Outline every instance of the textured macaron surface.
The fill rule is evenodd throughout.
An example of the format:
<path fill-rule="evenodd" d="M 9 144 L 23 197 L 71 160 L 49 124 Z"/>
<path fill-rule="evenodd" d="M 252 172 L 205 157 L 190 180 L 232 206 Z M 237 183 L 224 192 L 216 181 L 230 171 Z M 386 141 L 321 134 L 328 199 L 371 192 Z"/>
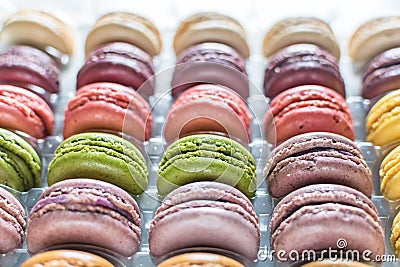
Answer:
<path fill-rule="evenodd" d="M 75 135 L 63 141 L 56 150 L 53 159 L 50 163 L 48 169 L 48 180 L 49 186 L 60 181 L 73 178 L 90 178 L 105 181 L 117 185 L 132 194 L 139 194 L 143 192 L 147 186 L 148 180 L 148 173 L 145 159 L 139 150 L 131 143 L 117 136 L 103 133 L 85 133 Z"/>
<path fill-rule="evenodd" d="M 0 247 L 0 253 L 8 253 L 14 249 L 21 248 L 23 243 L 24 237 L 24 233 L 26 224 L 25 217 L 25 210 L 18 200 L 10 193 L 6 190 L 0 187 L 0 234 L 1 238 Z"/>
<path fill-rule="evenodd" d="M 125 256 L 130 256 L 138 250 L 140 236 L 140 211 L 135 201 L 128 193 L 114 185 L 100 181 L 89 179 L 73 179 L 57 183 L 45 190 L 31 211 L 28 221 L 27 242 L 29 251 L 35 253 L 55 245 L 70 244 L 88 244 L 111 250 Z M 115 228 L 111 229 L 107 228 L 107 224 Z M 46 229 L 45 234 L 41 229 Z"/>
<path fill-rule="evenodd" d="M 180 267 L 184 266 L 209 267 L 243 267 L 245 266 L 233 259 L 220 255 L 209 253 L 187 253 L 172 257 L 161 263 L 156 267 Z"/>
<path fill-rule="evenodd" d="M 312 84 L 325 86 L 333 89 L 343 96 L 345 95 L 344 82 L 339 69 L 337 59 L 327 51 L 315 45 L 309 44 L 296 44 L 287 47 L 277 52 L 270 58 L 265 71 L 264 84 L 264 88 L 266 96 L 273 98 L 283 91 L 296 86 Z"/>
<path fill-rule="evenodd" d="M 22 131 L 35 138 L 43 138 L 49 135 L 52 135 L 54 130 L 54 116 L 52 110 L 45 101 L 35 94 L 25 89 L 19 87 L 7 85 L 0 85 L 0 127 L 9 129 Z"/>
<path fill-rule="evenodd" d="M 268 157 L 264 171 L 264 175 L 267 179 L 268 189 L 270 193 L 273 197 L 282 197 L 297 189 L 310 184 L 327 183 L 342 184 L 356 189 L 370 197 L 372 193 L 372 174 L 360 150 L 351 140 L 336 134 L 322 132 L 318 133 L 308 133 L 293 137 L 282 143 L 273 150 Z"/>
<path fill-rule="evenodd" d="M 381 164 L 379 173 L 381 181 L 381 192 L 384 197 L 390 200 L 400 200 L 400 190 L 398 186 L 397 187 L 400 177 L 400 146 L 397 146 L 391 151 L 386 155 Z"/>
<path fill-rule="evenodd" d="M 138 93 L 122 85 L 111 83 L 100 82 L 87 85 L 80 88 L 72 99 L 70 99 L 64 113 L 64 120 L 63 137 L 67 138 L 75 134 L 89 131 L 102 130 L 108 130 L 118 132 L 122 132 L 135 138 L 140 141 L 144 141 L 149 139 L 151 132 L 151 123 L 152 119 L 150 106 Z"/>
<path fill-rule="evenodd" d="M 27 191 L 32 188 L 40 186 L 41 164 L 40 158 L 34 149 L 29 143 L 19 136 L 7 130 L 0 128 L 0 183 L 10 187 L 19 191 Z"/>
<path fill-rule="evenodd" d="M 366 140 L 376 145 L 382 146 L 391 144 L 400 140 L 399 122 L 400 116 L 400 90 L 395 90 L 380 98 L 373 106 L 370 110 L 366 118 Z"/>
<path fill-rule="evenodd" d="M 257 184 L 255 171 L 256 165 L 253 156 L 242 145 L 231 139 L 217 135 L 203 134 L 199 134 L 182 138 L 174 142 L 167 148 L 159 165 L 157 184 L 159 194 L 163 195 L 167 194 L 177 187 L 189 183 L 199 181 L 210 181 L 214 180 L 234 186 L 244 193 L 247 197 L 254 197 Z"/>
<path fill-rule="evenodd" d="M 252 205 L 244 194 L 238 190 L 228 185 L 214 182 L 197 182 L 185 185 L 171 192 L 165 199 L 163 203 L 157 210 L 150 226 L 149 238 L 150 252 L 154 257 L 159 257 L 169 252 L 179 249 L 199 246 L 207 246 L 225 249 L 238 253 L 249 259 L 255 259 L 260 241 L 260 232 L 258 224 L 258 218 Z M 181 235 L 177 236 L 175 231 L 179 231 Z"/>
<path fill-rule="evenodd" d="M 397 213 L 392 223 L 392 225 L 390 239 L 391 244 L 396 256 L 399 257 L 400 253 L 400 215 L 399 215 L 400 213 Z"/>
<path fill-rule="evenodd" d="M 311 132 L 330 132 L 338 134 L 354 140 L 354 133 L 351 114 L 344 98 L 336 92 L 326 87 L 315 85 L 305 85 L 286 90 L 273 99 L 270 105 L 270 112 L 267 112 L 264 121 L 264 136 L 270 142 L 279 144 L 291 137 L 304 133 Z"/>
<path fill-rule="evenodd" d="M 357 250 L 361 252 L 367 250 L 371 251 L 371 256 L 383 255 L 385 250 L 383 233 L 379 220 L 371 202 L 368 198 L 350 188 L 334 185 L 319 185 L 300 189 L 282 199 L 282 204 L 277 206 L 274 211 L 271 221 L 271 240 L 272 248 L 276 250 L 283 250 L 287 253 L 293 250 L 301 252 L 308 249 L 312 249 L 318 251 L 332 247 L 338 248 L 338 240 L 346 239 L 346 250 Z M 326 191 L 324 187 L 328 188 Z"/>

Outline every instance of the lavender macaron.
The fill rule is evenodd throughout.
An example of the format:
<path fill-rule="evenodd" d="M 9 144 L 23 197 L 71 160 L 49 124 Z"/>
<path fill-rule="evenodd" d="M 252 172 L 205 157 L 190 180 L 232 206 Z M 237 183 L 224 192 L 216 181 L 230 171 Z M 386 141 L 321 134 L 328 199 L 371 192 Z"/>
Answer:
<path fill-rule="evenodd" d="M 318 185 L 311 185 L 297 190 L 291 193 L 281 200 L 274 209 L 270 223 L 271 241 L 272 249 L 276 251 L 284 251 L 287 258 L 290 251 L 296 250 L 301 256 L 303 251 L 308 251 L 312 250 L 317 253 L 330 248 L 338 250 L 356 250 L 360 253 L 369 250 L 371 259 L 384 255 L 385 250 L 383 233 L 375 206 L 370 199 L 358 191 L 345 186 L 329 184 L 320 184 Z"/>
<path fill-rule="evenodd" d="M 178 56 L 171 84 L 173 97 L 177 97 L 181 93 L 187 89 L 195 85 L 205 83 L 211 83 L 225 86 L 237 92 L 242 98 L 247 99 L 249 95 L 249 83 L 245 67 L 245 61 L 239 53 L 231 47 L 221 43 L 213 43 L 207 42 L 192 46 L 182 51 Z"/>
<path fill-rule="evenodd" d="M 278 51 L 270 57 L 265 71 L 264 84 L 264 92 L 267 97 L 273 98 L 282 92 L 290 88 L 303 85 L 319 85 L 327 87 L 337 91 L 340 95 L 345 96 L 345 88 L 343 79 L 340 72 L 337 59 L 326 50 L 314 44 L 294 44 Z"/>
<path fill-rule="evenodd" d="M 88 179 L 72 179 L 57 183 L 46 189 L 30 212 L 27 227 L 27 246 L 30 253 L 36 253 L 43 250 L 49 249 L 54 246 L 74 246 L 91 245 L 111 252 L 118 255 L 131 256 L 138 251 L 140 240 L 140 211 L 136 202 L 127 192 L 114 185 L 100 181 Z"/>
<path fill-rule="evenodd" d="M 274 149 L 267 158 L 267 162 L 264 173 L 268 186 L 268 190 L 273 197 L 278 198 L 282 197 L 299 188 L 312 184 L 319 184 L 326 183 L 346 185 L 359 191 L 369 197 L 372 193 L 372 174 L 359 148 L 350 140 L 337 134 L 321 132 L 316 132 L 299 135 L 291 138 L 281 144 Z"/>
<path fill-rule="evenodd" d="M 251 203 L 247 197 L 239 191 L 231 186 L 215 182 L 197 182 L 182 186 L 169 194 L 157 210 L 150 226 L 149 239 L 149 243 L 150 253 L 152 257 L 158 258 L 166 254 L 180 249 L 196 247 L 209 247 L 222 249 L 236 253 L 250 260 L 256 260 L 260 239 L 260 232 L 258 224 L 258 218 Z"/>

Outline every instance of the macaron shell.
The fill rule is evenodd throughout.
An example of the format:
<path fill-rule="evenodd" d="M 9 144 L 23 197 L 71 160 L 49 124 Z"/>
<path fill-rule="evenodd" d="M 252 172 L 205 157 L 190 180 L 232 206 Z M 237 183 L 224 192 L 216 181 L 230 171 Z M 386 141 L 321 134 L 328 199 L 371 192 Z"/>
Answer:
<path fill-rule="evenodd" d="M 379 17 L 371 19 L 363 23 L 353 34 L 349 42 L 349 54 L 355 64 L 361 67 L 378 54 L 386 50 L 399 46 L 400 42 L 399 32 L 400 30 L 400 16 L 389 16 L 387 17 Z"/>
<path fill-rule="evenodd" d="M 51 14 L 35 10 L 29 10 L 21 10 L 13 14 L 5 22 L 1 34 L 2 41 L 9 44 L 18 44 L 31 45 L 45 51 L 46 47 L 50 46 L 67 55 L 72 55 L 74 46 L 73 43 L 72 33 L 66 24 Z"/>
<path fill-rule="evenodd" d="M 274 53 L 279 50 L 290 45 L 302 43 L 308 43 L 317 45 L 329 51 L 332 55 L 338 59 L 340 58 L 340 48 L 335 36 L 330 27 L 326 22 L 314 17 L 291 17 L 278 21 L 265 35 L 263 43 L 263 53 L 265 57 L 269 57 Z"/>
<path fill-rule="evenodd" d="M 396 256 L 398 257 L 400 254 L 400 246 L 399 242 L 400 232 L 400 223 L 399 225 L 400 217 L 400 213 L 397 213 L 397 214 L 394 219 L 392 225 L 390 239 L 391 244 Z"/>
<path fill-rule="evenodd" d="M 190 266 L 198 265 L 203 266 L 205 265 L 211 267 L 245 267 L 242 264 L 230 258 L 223 256 L 215 254 L 205 253 L 188 253 L 186 254 L 179 255 L 168 259 L 156 266 L 159 267 L 176 267 L 181 266 L 184 264 Z"/>
<path fill-rule="evenodd" d="M 212 12 L 208 12 L 204 13 L 199 13 L 192 15 L 181 22 L 174 37 L 174 42 L 173 44 L 175 52 L 178 55 L 185 49 L 193 45 L 208 42 L 215 42 L 225 44 L 237 50 L 244 58 L 248 58 L 250 52 L 249 48 L 245 31 L 243 27 L 239 22 L 228 16 Z"/>
<path fill-rule="evenodd" d="M 354 133 L 350 111 L 343 97 L 331 89 L 325 87 L 314 85 L 306 85 L 290 89 L 278 95 L 270 104 L 270 112 L 266 113 L 264 121 L 264 135 L 267 141 L 278 144 L 296 135 L 309 132 L 329 132 L 338 134 L 354 140 Z"/>
<path fill-rule="evenodd" d="M 86 38 L 85 49 L 85 53 L 88 54 L 98 46 L 106 43 L 115 42 L 124 42 L 135 45 L 148 53 L 152 57 L 159 54 L 161 51 L 162 46 L 160 34 L 155 26 L 152 22 L 145 18 L 135 14 L 126 12 L 111 12 L 100 17 L 92 27 Z"/>
<path fill-rule="evenodd" d="M 301 251 L 311 249 L 317 251 L 329 248 L 336 248 L 338 240 L 342 239 L 346 240 L 346 250 L 371 251 L 371 258 L 383 255 L 385 250 L 383 232 L 378 222 L 373 221 L 371 217 L 361 209 L 339 204 L 324 204 L 320 205 L 310 206 L 303 207 L 297 211 L 284 221 L 272 235 L 272 243 L 273 249 L 277 251 L 282 250 L 288 252 L 292 250 Z M 341 225 L 341 227 L 336 226 Z"/>
<path fill-rule="evenodd" d="M 151 131 L 151 111 L 149 106 L 145 100 L 137 93 L 121 85 L 110 83 L 93 83 L 85 86 L 79 89 L 74 97 L 69 101 L 64 114 L 64 120 L 63 137 L 67 138 L 75 134 L 89 131 L 102 130 L 108 130 L 118 132 L 123 132 L 139 141 L 144 141 L 149 139 Z"/>
<path fill-rule="evenodd" d="M 249 126 L 251 118 L 248 108 L 245 102 L 235 93 L 224 87 L 215 85 L 199 85 L 189 89 L 176 100 L 170 109 L 166 117 L 165 123 L 163 127 L 163 132 L 166 142 L 170 143 L 178 138 L 192 133 L 205 132 L 221 132 L 233 138 L 237 138 L 246 144 L 250 142 L 249 133 Z"/>
<path fill-rule="evenodd" d="M 336 260 L 325 260 L 316 262 L 312 262 L 302 265 L 302 267 L 366 267 L 371 266 L 364 263 L 359 262 L 355 261 L 347 260 L 342 260 L 338 259 Z"/>
<path fill-rule="evenodd" d="M 24 262 L 20 267 L 32 267 L 45 265 L 58 266 L 64 266 L 65 263 L 69 266 L 78 266 L 105 267 L 115 267 L 110 262 L 101 257 L 94 254 L 89 253 L 80 251 L 66 250 L 54 250 L 45 252 L 35 255 Z"/>
<path fill-rule="evenodd" d="M 400 106 L 400 90 L 396 90 L 384 96 L 377 102 L 374 105 L 370 110 L 366 118 L 366 129 L 367 135 L 366 140 L 373 143 L 375 145 L 387 145 L 400 139 L 400 125 L 398 122 L 400 118 L 400 109 L 397 107 Z"/>
<path fill-rule="evenodd" d="M 381 179 L 381 191 L 384 197 L 390 200 L 396 200 L 400 199 L 400 190 L 397 185 L 398 185 L 400 178 L 399 172 L 400 170 L 400 147 L 398 146 L 390 152 L 384 159 L 381 164 L 380 170 L 379 174 Z"/>
<path fill-rule="evenodd" d="M 52 111 L 46 102 L 34 93 L 32 93 L 25 89 L 13 86 L 5 85 L 0 85 L 0 127 L 24 132 L 36 138 L 44 138 L 45 136 L 53 134 L 54 128 L 54 116 Z"/>
<path fill-rule="evenodd" d="M 176 212 L 172 211 L 161 220 L 157 222 L 157 227 L 153 227 L 149 235 L 150 252 L 153 257 L 159 257 L 167 253 L 183 248 L 201 246 L 223 248 L 240 254 L 250 259 L 256 259 L 259 242 L 259 236 L 256 228 L 250 222 L 246 220 L 238 213 L 220 208 L 197 207 L 183 209 Z M 180 234 L 176 235 L 176 229 L 179 229 Z"/>
<path fill-rule="evenodd" d="M 53 210 L 46 213 L 31 215 L 28 223 L 27 240 L 28 249 L 30 253 L 37 253 L 42 250 L 47 249 L 53 246 L 65 244 L 80 244 L 84 243 L 103 248 L 119 253 L 124 256 L 132 256 L 138 249 L 140 240 L 136 234 L 126 225 L 110 216 L 92 212 L 80 212 L 76 210 L 70 211 L 62 210 Z"/>

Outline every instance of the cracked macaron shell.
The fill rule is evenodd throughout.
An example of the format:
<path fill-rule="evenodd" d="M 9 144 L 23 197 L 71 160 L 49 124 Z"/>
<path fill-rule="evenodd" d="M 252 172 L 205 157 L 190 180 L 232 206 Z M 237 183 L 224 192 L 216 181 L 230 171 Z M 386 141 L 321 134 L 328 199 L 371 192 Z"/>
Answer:
<path fill-rule="evenodd" d="M 385 250 L 383 232 L 376 214 L 371 217 L 371 204 L 368 198 L 362 196 L 357 196 L 357 193 L 351 193 L 351 189 L 342 190 L 340 186 L 335 189 L 342 192 L 336 196 L 343 197 L 341 194 L 353 194 L 352 199 L 360 201 L 360 197 L 362 197 L 362 202 L 354 206 L 354 202 L 349 199 L 340 199 L 338 203 L 326 199 L 318 203 L 310 193 L 319 191 L 326 186 L 331 190 L 333 185 L 319 185 L 313 187 L 303 188 L 299 193 L 295 192 L 284 198 L 280 208 L 286 204 L 289 209 L 285 219 L 275 226 L 275 230 L 271 233 L 272 237 L 271 242 L 273 249 L 286 251 L 287 253 L 292 250 L 301 251 L 311 249 L 318 251 L 331 247 L 337 247 L 338 240 L 343 239 L 347 241 L 345 249 L 354 249 L 360 251 L 370 250 L 372 257 L 379 255 L 383 255 Z M 280 215 L 275 209 L 271 221 L 272 225 L 283 218 L 278 219 Z M 311 240 L 304 237 L 311 235 L 315 237 Z M 341 224 L 341 228 L 336 226 Z M 367 210 L 363 209 L 367 206 Z M 297 201 L 301 202 L 294 204 Z"/>
<path fill-rule="evenodd" d="M 114 184 L 135 195 L 139 195 L 146 189 L 148 182 L 148 173 L 145 159 L 139 150 L 131 143 L 118 136 L 102 133 L 93 133 L 78 134 L 63 141 L 56 150 L 53 159 L 50 163 L 48 169 L 48 183 L 51 185 L 63 180 L 74 178 L 90 178 L 100 180 Z"/>
<path fill-rule="evenodd" d="M 155 82 L 154 77 L 154 68 L 151 57 L 146 52 L 139 48 L 128 43 L 116 42 L 105 44 L 97 48 L 87 56 L 85 62 L 77 74 L 77 89 L 78 89 L 85 85 L 97 82 L 104 82 L 117 83 L 131 88 L 138 91 L 143 97 L 147 98 L 154 93 Z"/>
<path fill-rule="evenodd" d="M 41 162 L 37 153 L 29 143 L 22 138 L 12 132 L 0 128 L 0 183 L 19 191 L 27 191 L 32 188 L 40 186 Z"/>
<path fill-rule="evenodd" d="M 108 130 L 118 132 L 123 132 L 141 142 L 149 139 L 151 133 L 152 119 L 150 106 L 138 93 L 122 85 L 111 83 L 94 83 L 79 88 L 74 97 L 70 99 L 64 112 L 64 120 L 63 137 L 67 138 L 75 134 L 96 130 Z"/>
<path fill-rule="evenodd" d="M 375 145 L 381 146 L 388 145 L 397 141 L 400 140 L 400 122 L 399 124 L 400 117 L 400 90 L 396 90 L 391 92 L 384 96 L 374 104 L 367 115 L 366 120 L 366 140 L 373 143 Z"/>
<path fill-rule="evenodd" d="M 52 185 L 43 192 L 38 201 L 32 209 L 28 220 L 27 243 L 28 249 L 32 254 L 52 246 L 71 243 L 78 243 L 92 245 L 107 249 L 124 256 L 131 256 L 138 250 L 140 241 L 140 210 L 134 199 L 124 190 L 109 183 L 91 179 L 70 179 Z M 41 231 L 46 226 L 46 232 Z M 108 224 L 110 229 L 105 231 Z"/>
<path fill-rule="evenodd" d="M 267 178 L 268 190 L 273 197 L 282 197 L 297 189 L 310 184 L 327 183 L 342 184 L 358 190 L 367 196 L 371 196 L 372 192 L 372 174 L 360 150 L 351 140 L 336 134 L 321 132 L 317 133 L 308 133 L 292 137 L 275 148 L 268 157 L 263 176 Z"/>
<path fill-rule="evenodd" d="M 150 226 L 149 239 L 150 251 L 153 256 L 158 257 L 176 249 L 197 246 L 207 246 L 216 247 L 229 250 L 240 254 L 249 259 L 255 259 L 260 241 L 260 232 L 258 224 L 258 218 L 252 205 L 245 195 L 238 190 L 228 185 L 215 182 L 197 182 L 185 185 L 173 191 L 164 199 L 163 203 L 157 210 Z M 185 238 L 177 237 L 174 233 L 174 228 L 186 232 Z M 190 223 L 191 221 L 201 225 L 202 230 L 200 231 Z M 214 223 L 203 223 L 210 220 Z M 240 232 L 236 227 L 241 226 Z M 237 233 L 234 235 L 230 234 L 233 232 Z"/>
<path fill-rule="evenodd" d="M 267 97 L 273 98 L 283 91 L 297 86 L 306 85 L 321 85 L 333 89 L 344 97 L 345 95 L 345 87 L 343 79 L 340 73 L 337 59 L 327 51 L 313 44 L 294 44 L 278 51 L 270 57 L 265 71 L 264 82 L 264 92 Z"/>
<path fill-rule="evenodd" d="M 10 252 L 14 249 L 22 247 L 24 238 L 24 234 L 26 223 L 25 218 L 26 216 L 24 207 L 21 204 L 11 193 L 4 189 L 0 187 L 0 236 L 2 237 L 2 241 L 0 244 L 0 253 L 5 254 Z"/>
<path fill-rule="evenodd" d="M 199 134 L 181 138 L 170 145 L 165 152 L 159 166 L 157 182 L 158 193 L 162 195 L 166 195 L 178 187 L 185 184 L 198 181 L 214 181 L 225 183 L 235 187 L 241 191 L 248 197 L 254 197 L 257 185 L 255 170 L 256 165 L 253 156 L 242 145 L 231 139 L 217 135 L 205 134 Z"/>
<path fill-rule="evenodd" d="M 163 129 L 164 136 L 167 142 L 170 143 L 180 137 L 190 134 L 201 132 L 220 132 L 229 136 L 232 138 L 236 138 L 244 143 L 249 143 L 250 139 L 250 122 L 252 117 L 246 104 L 240 96 L 228 88 L 219 85 L 205 84 L 192 87 L 180 95 L 171 107 L 167 115 Z"/>
<path fill-rule="evenodd" d="M 354 134 L 353 123 L 350 111 L 344 98 L 334 90 L 326 87 L 315 85 L 305 85 L 289 89 L 275 97 L 270 104 L 270 112 L 267 112 L 264 119 L 264 138 L 271 143 L 275 143 L 279 144 L 292 137 L 303 133 L 314 132 L 329 132 L 338 134 L 354 140 Z"/>

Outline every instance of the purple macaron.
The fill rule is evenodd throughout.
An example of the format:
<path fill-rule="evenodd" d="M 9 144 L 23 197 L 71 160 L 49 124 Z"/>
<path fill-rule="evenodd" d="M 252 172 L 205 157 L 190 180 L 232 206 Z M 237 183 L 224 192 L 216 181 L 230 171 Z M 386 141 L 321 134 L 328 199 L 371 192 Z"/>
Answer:
<path fill-rule="evenodd" d="M 361 95 L 365 98 L 370 99 L 378 97 L 382 95 L 391 90 L 394 90 L 400 88 L 400 48 L 393 48 L 382 53 L 374 57 L 365 67 L 362 76 L 362 88 Z"/>
<path fill-rule="evenodd" d="M 204 43 L 192 46 L 182 51 L 178 56 L 171 84 L 172 88 L 172 96 L 176 98 L 181 93 L 187 89 L 198 84 L 205 83 L 211 83 L 223 85 L 236 91 L 239 95 L 245 99 L 249 96 L 249 83 L 245 67 L 245 62 L 238 52 L 229 46 L 219 43 Z"/>
<path fill-rule="evenodd" d="M 109 82 L 121 84 L 125 86 L 130 87 L 139 92 L 145 99 L 154 94 L 155 81 L 153 76 L 155 74 L 151 56 L 139 48 L 131 44 L 120 42 L 115 42 L 102 45 L 88 55 L 83 66 L 82 66 L 77 75 L 77 89 L 78 89 L 85 85 L 97 82 Z"/>
<path fill-rule="evenodd" d="M 343 96 L 345 96 L 345 89 L 344 82 L 339 69 L 337 60 L 327 51 L 313 44 L 295 44 L 282 49 L 273 54 L 270 58 L 265 71 L 264 84 L 264 92 L 267 97 L 273 98 L 287 89 L 302 85 L 321 85 L 333 89 Z"/>
<path fill-rule="evenodd" d="M 20 203 L 13 195 L 4 189 L 0 187 L 0 235 L 1 239 L 0 246 L 0 254 L 8 253 L 15 249 L 22 247 L 24 236 L 24 232 L 26 224 L 25 217 L 26 216 L 24 207 Z"/>
<path fill-rule="evenodd" d="M 140 240 L 140 211 L 136 202 L 128 193 L 116 186 L 105 182 L 88 179 L 72 179 L 57 183 L 46 189 L 30 212 L 27 229 L 27 246 L 30 253 L 36 253 L 54 246 L 89 245 L 104 249 L 123 256 L 131 256 L 138 251 Z"/>
<path fill-rule="evenodd" d="M 223 249 L 232 252 L 236 253 L 250 260 L 256 260 L 260 239 L 260 232 L 258 224 L 258 218 L 251 203 L 247 197 L 239 191 L 231 186 L 215 182 L 197 182 L 182 186 L 169 194 L 157 210 L 150 226 L 149 239 L 149 243 L 150 253 L 152 257 L 159 258 L 166 254 L 180 249 L 196 247 L 206 247 Z"/>
<path fill-rule="evenodd" d="M 48 94 L 57 93 L 59 92 L 59 78 L 60 70 L 58 64 L 46 53 L 38 49 L 28 46 L 19 45 L 11 47 L 0 54 L 0 83 L 22 87 L 33 91 L 48 100 Z"/>
<path fill-rule="evenodd" d="M 296 251 L 301 255 L 305 255 L 301 252 L 313 250 L 316 254 L 330 248 L 339 251 L 355 250 L 363 253 L 368 250 L 370 251 L 370 257 L 373 259 L 384 254 L 385 250 L 383 233 L 375 206 L 370 199 L 358 191 L 348 187 L 340 185 L 328 184 L 319 184 L 304 187 L 293 192 L 282 199 L 274 209 L 270 223 L 271 243 L 273 250 L 286 252 L 286 258 L 291 251 Z M 280 253 L 280 258 L 285 253 Z"/>

